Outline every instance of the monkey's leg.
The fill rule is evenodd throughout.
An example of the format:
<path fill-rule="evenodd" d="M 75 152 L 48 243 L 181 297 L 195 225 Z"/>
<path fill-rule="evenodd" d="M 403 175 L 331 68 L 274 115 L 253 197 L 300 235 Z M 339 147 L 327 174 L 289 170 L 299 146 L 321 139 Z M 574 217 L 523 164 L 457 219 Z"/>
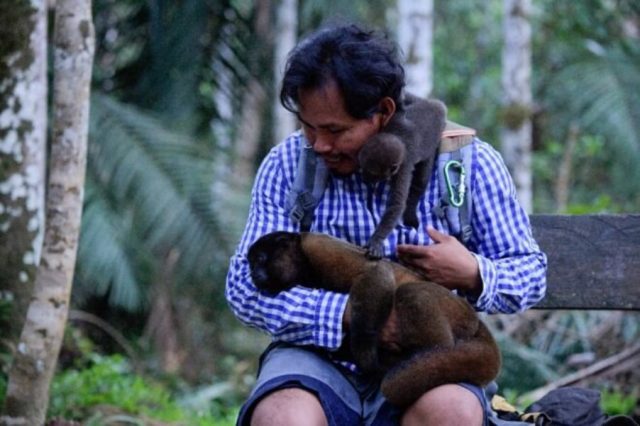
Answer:
<path fill-rule="evenodd" d="M 464 339 L 457 338 L 451 329 L 450 321 L 460 315 L 466 316 L 465 312 L 446 312 L 457 305 L 442 300 L 441 293 L 427 290 L 415 291 L 415 284 L 411 283 L 400 287 L 396 294 L 396 311 L 404 340 L 406 327 L 410 328 L 409 338 L 412 346 L 419 341 L 423 344 L 422 348 L 416 350 L 414 354 L 398 364 L 385 375 L 382 384 L 382 392 L 389 401 L 398 406 L 408 406 L 423 394 L 433 388 L 444 384 L 465 382 L 480 385 L 486 385 L 497 376 L 500 366 L 500 355 L 498 347 L 486 326 L 476 318 L 471 319 L 476 327 L 475 333 Z M 416 329 L 426 334 L 422 336 L 416 334 Z"/>
<path fill-rule="evenodd" d="M 404 211 L 411 182 L 412 168 L 406 160 L 396 175 L 392 178 L 390 187 L 389 196 L 385 211 L 382 216 L 381 220 L 368 243 L 367 248 L 366 256 L 371 259 L 379 259 L 383 257 L 383 243 L 386 238 L 398 223 Z"/>
<path fill-rule="evenodd" d="M 365 270 L 350 291 L 351 315 L 350 333 L 351 337 L 351 350 L 358 366 L 367 372 L 373 372 L 379 369 L 379 365 L 377 347 L 379 334 L 390 314 L 393 303 L 393 294 L 395 290 L 395 280 L 391 266 L 383 262 L 367 262 L 364 266 Z"/>
<path fill-rule="evenodd" d="M 417 163 L 415 166 L 413 173 L 408 197 L 407 198 L 406 205 L 403 216 L 403 224 L 416 228 L 419 224 L 417 213 L 417 206 L 421 197 L 424 195 L 430 177 L 433 164 L 433 157 L 431 159 Z"/>
<path fill-rule="evenodd" d="M 444 384 L 464 382 L 484 386 L 491 382 L 498 375 L 500 367 L 500 356 L 498 348 L 490 341 L 491 336 L 483 323 L 481 323 L 479 334 L 472 339 L 456 342 L 455 347 L 438 349 L 427 349 L 402 362 L 386 374 L 381 385 L 382 391 L 386 398 L 392 403 L 399 406 L 407 406 L 414 402 L 422 395 L 431 389 Z"/>

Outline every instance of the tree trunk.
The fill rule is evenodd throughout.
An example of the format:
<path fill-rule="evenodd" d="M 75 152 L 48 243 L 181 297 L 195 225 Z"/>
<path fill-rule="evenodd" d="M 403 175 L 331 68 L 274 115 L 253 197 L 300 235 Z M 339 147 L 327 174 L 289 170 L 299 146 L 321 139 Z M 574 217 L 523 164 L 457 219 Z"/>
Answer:
<path fill-rule="evenodd" d="M 7 424 L 16 419 L 24 419 L 28 425 L 40 425 L 44 423 L 48 402 L 49 387 L 55 368 L 62 340 L 67 317 L 80 228 L 86 160 L 90 85 L 94 48 L 94 33 L 91 15 L 91 3 L 86 0 L 58 0 L 56 6 L 54 37 L 53 129 L 46 217 L 46 228 L 42 258 L 36 277 L 33 297 L 30 303 L 25 324 L 10 373 L 5 405 Z"/>
<path fill-rule="evenodd" d="M 264 115 L 268 99 L 268 95 L 263 85 L 257 76 L 266 58 L 264 50 L 269 46 L 269 36 L 271 27 L 270 10 L 270 0 L 261 0 L 256 2 L 256 13 L 254 23 L 256 45 L 260 47 L 254 49 L 254 57 L 249 70 L 250 74 L 246 86 L 245 93 L 243 97 L 240 123 L 234 145 L 233 174 L 234 178 L 233 185 L 239 188 L 246 186 L 253 178 L 255 171 L 255 162 L 260 142 L 261 133 L 264 127 Z"/>
<path fill-rule="evenodd" d="M 513 177 L 520 202 L 528 213 L 532 212 L 532 175 L 531 171 L 532 125 L 531 121 L 532 105 L 532 97 L 530 84 L 531 68 L 531 27 L 529 22 L 530 0 L 504 0 L 504 28 L 503 69 L 502 82 L 504 94 L 504 107 L 502 135 L 502 152 L 505 162 Z"/>
<path fill-rule="evenodd" d="M 407 90 L 421 97 L 427 97 L 432 93 L 433 85 L 433 0 L 398 0 L 398 42 L 405 56 L 405 66 L 407 82 Z"/>
<path fill-rule="evenodd" d="M 0 323 L 3 336 L 16 342 L 22 329 L 25 315 L 33 287 L 44 234 L 44 184 L 47 118 L 46 113 L 47 91 L 46 68 L 47 44 L 46 36 L 47 20 L 46 2 L 42 0 L 19 0 L 15 2 L 3 2 L 0 6 L 0 27 L 5 29 L 0 38 L 0 293 L 0 300 L 5 299 L 11 302 L 12 310 L 9 323 Z"/>
<path fill-rule="evenodd" d="M 565 213 L 567 209 L 569 198 L 570 183 L 573 169 L 573 158 L 577 145 L 580 131 L 577 123 L 574 122 L 570 124 L 562 160 L 559 167 L 555 184 L 554 192 L 556 204 L 556 211 L 559 215 Z"/>
<path fill-rule="evenodd" d="M 260 139 L 260 135 L 263 128 L 264 120 L 263 116 L 265 107 L 267 104 L 267 94 L 264 88 L 258 79 L 254 77 L 250 77 L 243 100 L 242 108 L 241 123 L 235 143 L 235 155 L 233 171 L 234 181 L 232 184 L 241 187 L 251 181 L 255 171 L 255 160 L 258 150 Z"/>
<path fill-rule="evenodd" d="M 178 324 L 173 303 L 175 299 L 173 295 L 172 286 L 175 276 L 175 268 L 180 256 L 178 250 L 172 249 L 164 258 L 164 262 L 159 275 L 152 284 L 151 295 L 152 300 L 150 312 L 145 328 L 144 336 L 153 344 L 155 354 L 159 354 L 160 366 L 164 373 L 175 374 L 179 372 L 187 353 L 180 341 Z"/>
<path fill-rule="evenodd" d="M 297 40 L 297 20 L 298 0 L 280 0 L 276 13 L 274 52 L 274 102 L 273 109 L 274 113 L 273 124 L 273 143 L 276 144 L 283 140 L 293 132 L 296 128 L 296 119 L 294 115 L 282 107 L 279 101 L 279 96 L 283 74 L 288 54 L 294 47 Z"/>

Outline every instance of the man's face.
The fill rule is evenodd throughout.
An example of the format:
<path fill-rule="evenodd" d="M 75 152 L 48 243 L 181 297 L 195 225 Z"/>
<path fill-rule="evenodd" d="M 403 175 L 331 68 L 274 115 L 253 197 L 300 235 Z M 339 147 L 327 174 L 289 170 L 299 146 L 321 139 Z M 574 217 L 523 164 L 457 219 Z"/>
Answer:
<path fill-rule="evenodd" d="M 359 119 L 354 118 L 346 112 L 341 92 L 335 82 L 331 81 L 320 88 L 301 90 L 299 94 L 299 108 L 298 117 L 301 123 L 305 136 L 315 151 L 324 161 L 330 171 L 339 175 L 348 175 L 354 173 L 359 167 L 357 159 L 359 150 L 369 138 L 381 129 L 383 120 L 381 113 L 375 113 L 371 118 Z"/>

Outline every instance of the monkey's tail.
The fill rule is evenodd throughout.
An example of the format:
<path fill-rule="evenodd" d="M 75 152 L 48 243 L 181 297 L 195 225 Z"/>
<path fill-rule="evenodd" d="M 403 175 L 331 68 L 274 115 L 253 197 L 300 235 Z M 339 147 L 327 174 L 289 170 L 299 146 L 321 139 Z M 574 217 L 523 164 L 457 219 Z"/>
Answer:
<path fill-rule="evenodd" d="M 431 389 L 444 384 L 468 383 L 485 386 L 497 377 L 500 368 L 501 360 L 499 349 L 485 324 L 479 321 L 479 328 L 477 332 L 472 338 L 456 342 L 454 346 L 446 348 L 431 348 L 417 353 L 408 359 L 401 362 L 386 374 L 382 382 L 381 389 L 385 397 L 393 404 L 400 407 L 406 407 L 413 403 L 422 395 Z"/>

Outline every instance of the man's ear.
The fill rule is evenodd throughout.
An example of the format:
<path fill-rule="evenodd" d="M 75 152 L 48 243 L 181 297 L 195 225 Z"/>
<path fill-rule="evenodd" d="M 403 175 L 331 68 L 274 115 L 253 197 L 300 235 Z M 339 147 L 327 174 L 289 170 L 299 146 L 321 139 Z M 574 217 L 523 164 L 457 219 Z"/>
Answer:
<path fill-rule="evenodd" d="M 392 98 L 387 96 L 382 99 L 379 104 L 379 111 L 381 115 L 382 121 L 382 127 L 386 126 L 391 118 L 396 112 L 396 103 Z"/>

